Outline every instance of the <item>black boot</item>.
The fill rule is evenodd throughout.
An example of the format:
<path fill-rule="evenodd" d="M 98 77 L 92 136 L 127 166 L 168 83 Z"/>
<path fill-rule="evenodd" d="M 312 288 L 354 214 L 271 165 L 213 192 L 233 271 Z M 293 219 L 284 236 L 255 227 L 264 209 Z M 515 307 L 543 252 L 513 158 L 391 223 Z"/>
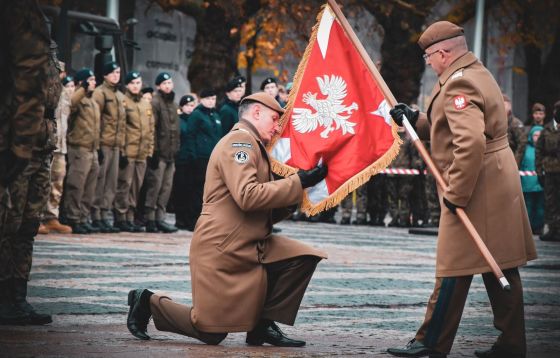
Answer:
<path fill-rule="evenodd" d="M 128 295 L 128 304 L 130 307 L 127 319 L 127 329 L 136 337 L 143 340 L 149 340 L 150 338 L 147 334 L 147 326 L 151 317 L 150 298 L 154 293 L 146 289 L 137 289 L 135 290 L 131 290 Z"/>
<path fill-rule="evenodd" d="M 173 225 L 169 224 L 162 220 L 158 220 L 160 221 L 156 221 L 157 228 L 162 232 L 165 233 L 173 233 L 178 231 L 177 227 L 176 227 Z"/>
<path fill-rule="evenodd" d="M 38 313 L 34 309 L 26 300 L 27 295 L 27 291 L 28 281 L 24 279 L 13 279 L 14 291 L 14 305 L 19 309 L 29 315 L 29 324 L 34 325 L 42 325 L 47 324 L 52 322 L 52 318 L 51 315 Z"/>
<path fill-rule="evenodd" d="M 475 356 L 481 358 L 524 358 L 526 354 L 518 353 L 513 353 L 502 349 L 496 346 L 492 346 L 490 349 L 486 350 L 475 350 Z"/>
<path fill-rule="evenodd" d="M 101 232 L 108 233 L 119 233 L 120 231 L 120 229 L 112 225 L 109 221 L 110 220 L 103 219 L 105 220 L 101 220 L 105 229 L 105 231 L 102 230 Z"/>
<path fill-rule="evenodd" d="M 255 328 L 251 331 L 247 333 L 246 343 L 253 346 L 259 346 L 265 343 L 281 347 L 300 347 L 305 346 L 306 342 L 299 340 L 295 340 L 287 337 L 273 321 L 265 319 L 261 319 Z"/>
<path fill-rule="evenodd" d="M 81 223 L 82 227 L 90 233 L 95 234 L 100 232 L 100 229 L 97 227 L 92 226 L 89 222 L 83 222 L 85 223 Z"/>
<path fill-rule="evenodd" d="M 18 308 L 14 305 L 13 294 L 13 287 L 12 280 L 11 279 L 7 280 L 0 280 L 0 325 L 24 325 L 29 324 L 30 319 L 29 315 Z"/>
<path fill-rule="evenodd" d="M 159 233 L 160 231 L 157 226 L 155 221 L 153 220 L 148 220 L 146 226 L 146 232 L 151 233 Z"/>
<path fill-rule="evenodd" d="M 141 232 L 145 232 L 144 227 L 137 225 L 132 221 L 128 221 L 128 225 L 129 225 L 132 231 L 130 231 L 136 233 Z"/>
<path fill-rule="evenodd" d="M 70 222 L 69 225 L 72 229 L 72 233 L 74 234 L 81 235 L 89 234 L 90 232 L 82 223 L 72 222 Z"/>
<path fill-rule="evenodd" d="M 117 221 L 115 222 L 114 227 L 119 229 L 122 232 L 134 232 L 133 229 L 133 228 L 128 222 L 123 220 L 124 221 Z"/>

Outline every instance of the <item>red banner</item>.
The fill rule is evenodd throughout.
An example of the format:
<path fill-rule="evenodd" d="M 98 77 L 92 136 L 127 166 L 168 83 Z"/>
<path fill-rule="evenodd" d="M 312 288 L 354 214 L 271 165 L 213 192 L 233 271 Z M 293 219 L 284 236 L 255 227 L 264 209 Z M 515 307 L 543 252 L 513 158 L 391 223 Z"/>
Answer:
<path fill-rule="evenodd" d="M 296 73 L 286 112 L 281 119 L 281 130 L 279 135 L 272 140 L 269 149 L 273 162 L 273 170 L 280 175 L 291 173 L 298 169 L 309 169 L 321 163 L 328 165 L 328 176 L 320 183 L 306 191 L 301 210 L 307 214 L 312 215 L 336 205 L 348 194 L 369 180 L 371 176 L 386 168 L 398 153 L 400 140 L 389 114 L 390 107 L 376 81 L 369 71 L 357 50 L 344 31 L 330 8 L 326 5 L 319 15 L 309 43 Z"/>

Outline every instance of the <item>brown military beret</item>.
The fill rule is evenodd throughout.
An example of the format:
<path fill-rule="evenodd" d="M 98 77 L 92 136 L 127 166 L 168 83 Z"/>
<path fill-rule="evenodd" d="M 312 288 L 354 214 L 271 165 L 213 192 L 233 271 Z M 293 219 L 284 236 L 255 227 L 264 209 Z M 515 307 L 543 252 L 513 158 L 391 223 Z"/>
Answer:
<path fill-rule="evenodd" d="M 544 105 L 540 103 L 534 103 L 532 107 L 532 113 L 539 111 L 545 112 L 546 110 Z"/>
<path fill-rule="evenodd" d="M 441 41 L 459 36 L 465 35 L 463 28 L 448 21 L 438 21 L 429 26 L 420 37 L 418 41 L 418 44 L 423 51 L 430 46 Z"/>
<path fill-rule="evenodd" d="M 273 97 L 268 94 L 264 92 L 258 92 L 246 97 L 242 100 L 240 104 L 243 104 L 244 102 L 251 101 L 260 103 L 279 113 L 279 114 L 283 114 L 285 111 Z"/>

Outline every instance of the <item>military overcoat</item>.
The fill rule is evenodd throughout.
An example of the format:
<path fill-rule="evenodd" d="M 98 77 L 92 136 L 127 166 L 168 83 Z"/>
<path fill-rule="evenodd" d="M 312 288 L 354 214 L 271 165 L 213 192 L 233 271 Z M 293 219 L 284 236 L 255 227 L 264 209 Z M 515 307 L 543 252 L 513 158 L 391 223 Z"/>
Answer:
<path fill-rule="evenodd" d="M 273 181 L 268 156 L 256 131 L 250 123 L 242 120 L 219 142 L 211 155 L 207 169 L 202 211 L 196 225 L 190 249 L 190 266 L 193 301 L 192 320 L 197 329 L 207 332 L 240 332 L 252 330 L 259 319 L 265 301 L 267 289 L 267 273 L 263 264 L 304 255 L 311 255 L 326 258 L 326 254 L 297 241 L 271 234 L 272 224 L 288 216 L 286 207 L 299 203 L 302 199 L 302 189 L 299 177 L 295 174 L 280 180 Z"/>
<path fill-rule="evenodd" d="M 419 133 L 430 132 L 432 157 L 448 185 L 448 190 L 440 192 L 441 216 L 437 248 L 436 277 L 460 276 L 487 272 L 491 270 L 458 218 L 443 204 L 442 195 L 456 205 L 464 207 L 468 216 L 499 265 L 503 269 L 517 267 L 537 257 L 520 183 L 518 169 L 513 153 L 509 147 L 507 135 L 507 119 L 500 89 L 490 72 L 482 65 L 472 53 L 468 52 L 456 60 L 440 75 L 432 93 L 426 116 L 421 116 L 418 125 Z"/>

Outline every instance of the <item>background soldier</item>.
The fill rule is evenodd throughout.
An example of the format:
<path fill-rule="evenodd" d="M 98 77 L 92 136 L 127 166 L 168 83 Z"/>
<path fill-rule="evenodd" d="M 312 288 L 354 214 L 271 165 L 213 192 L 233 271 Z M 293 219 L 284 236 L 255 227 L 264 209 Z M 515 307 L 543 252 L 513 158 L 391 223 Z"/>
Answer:
<path fill-rule="evenodd" d="M 342 216 L 340 224 L 343 225 L 348 225 L 351 223 L 357 225 L 367 225 L 367 185 L 363 185 L 355 190 L 356 196 L 356 204 L 357 212 L 355 221 L 351 222 L 352 210 L 354 205 L 353 200 L 353 194 L 346 196 L 341 203 L 341 216 Z"/>
<path fill-rule="evenodd" d="M 273 77 L 269 77 L 262 81 L 260 88 L 261 90 L 262 91 L 268 94 L 277 100 L 281 107 L 285 107 L 286 103 L 282 101 L 279 95 L 279 90 L 277 82 L 277 79 Z"/>
<path fill-rule="evenodd" d="M 515 117 L 512 111 L 512 106 L 511 99 L 507 95 L 502 93 L 507 116 L 508 120 L 508 138 L 510 147 L 512 150 L 516 159 L 518 166 L 520 165 L 523 158 L 524 151 L 523 149 L 527 140 L 525 129 L 523 123 L 519 118 Z"/>
<path fill-rule="evenodd" d="M 245 92 L 245 77 L 238 76 L 229 81 L 226 85 L 225 90 L 226 97 L 219 110 L 219 114 L 223 131 L 223 135 L 227 134 L 238 121 L 238 111 L 239 103 Z"/>
<path fill-rule="evenodd" d="M 39 233 L 47 234 L 52 231 L 64 234 L 72 233 L 71 226 L 63 225 L 59 222 L 59 208 L 63 192 L 64 179 L 66 175 L 66 165 L 67 143 L 66 139 L 68 124 L 68 117 L 70 113 L 71 97 L 75 90 L 75 84 L 72 77 L 66 75 L 62 80 L 63 89 L 60 98 L 55 114 L 57 125 L 57 148 L 54 152 L 51 167 L 51 178 L 50 195 L 43 217 L 43 226 L 39 229 Z"/>
<path fill-rule="evenodd" d="M 127 74 L 125 81 L 127 86 L 126 95 L 127 100 L 126 113 L 126 142 L 124 155 L 119 158 L 119 170 L 118 187 L 115 202 L 116 219 L 115 226 L 122 231 L 133 232 L 142 232 L 143 228 L 134 224 L 134 217 L 138 195 L 143 182 L 146 169 L 146 159 L 153 155 L 154 145 L 154 135 L 155 127 L 151 104 L 142 99 L 141 89 L 142 85 L 142 79 L 139 72 L 133 71 Z"/>
<path fill-rule="evenodd" d="M 75 82 L 78 87 L 71 99 L 71 112 L 68 123 L 68 132 L 67 136 L 69 169 L 66 180 L 64 207 L 67 220 L 74 234 L 81 234 L 96 233 L 100 230 L 90 225 L 88 221 L 96 187 L 99 168 L 98 155 L 100 136 L 100 112 L 98 104 L 92 97 L 96 84 L 94 73 L 88 67 L 76 72 Z"/>
<path fill-rule="evenodd" d="M 545 196 L 545 222 L 548 226 L 548 232 L 539 238 L 544 241 L 560 241 L 560 190 L 560 151 L 560 101 L 554 103 L 553 118 L 550 122 L 546 124 L 537 142 L 536 149 L 536 170 L 538 175 L 539 181 L 544 188 Z"/>
<path fill-rule="evenodd" d="M 145 214 L 147 221 L 146 232 L 159 232 L 170 233 L 178 231 L 176 227 L 165 222 L 166 208 L 172 188 L 175 166 L 174 161 L 180 145 L 179 130 L 178 107 L 174 102 L 173 81 L 169 73 L 163 72 L 156 77 L 155 82 L 157 89 L 152 101 L 153 114 L 155 123 L 155 138 L 154 153 L 148 160 L 148 169 L 146 177 L 146 187 Z"/>
<path fill-rule="evenodd" d="M 387 179 L 388 204 L 391 217 L 392 218 L 388 226 L 397 227 L 406 227 L 410 226 L 410 205 L 409 200 L 412 189 L 412 179 L 410 175 L 388 174 Z M 404 130 L 404 128 L 399 128 L 399 135 L 404 142 L 397 157 L 392 163 L 392 167 L 404 169 L 411 168 L 411 141 Z"/>
<path fill-rule="evenodd" d="M 121 157 L 126 156 L 124 152 L 126 125 L 126 116 L 125 112 L 126 102 L 124 95 L 118 88 L 120 77 L 120 66 L 114 62 L 104 64 L 103 70 L 104 80 L 103 84 L 94 90 L 93 98 L 99 106 L 101 114 L 101 126 L 99 160 L 100 165 L 94 203 L 92 209 L 93 226 L 97 228 L 104 233 L 115 233 L 120 231 L 110 223 L 111 210 L 116 193 L 118 180 L 119 164 Z"/>
<path fill-rule="evenodd" d="M 44 16 L 35 1 L 5 1 L 0 9 L 0 29 L 3 35 L 0 41 L 0 63 L 2 70 L 1 90 L 0 142 L 0 227 L 0 324 L 46 324 L 53 321 L 50 315 L 37 313 L 27 301 L 27 288 L 32 262 L 33 243 L 40 224 L 40 217 L 48 199 L 50 182 L 50 165 L 52 157 L 52 150 L 56 148 L 56 138 L 54 114 L 62 88 L 59 77 L 60 69 L 56 54 L 56 45 L 51 40 Z"/>
<path fill-rule="evenodd" d="M 369 224 L 373 226 L 385 226 L 384 220 L 387 213 L 387 185 L 386 183 L 388 179 L 386 175 L 380 173 L 380 174 L 373 176 L 367 184 L 368 200 L 368 209 L 370 216 L 370 220 Z"/>

